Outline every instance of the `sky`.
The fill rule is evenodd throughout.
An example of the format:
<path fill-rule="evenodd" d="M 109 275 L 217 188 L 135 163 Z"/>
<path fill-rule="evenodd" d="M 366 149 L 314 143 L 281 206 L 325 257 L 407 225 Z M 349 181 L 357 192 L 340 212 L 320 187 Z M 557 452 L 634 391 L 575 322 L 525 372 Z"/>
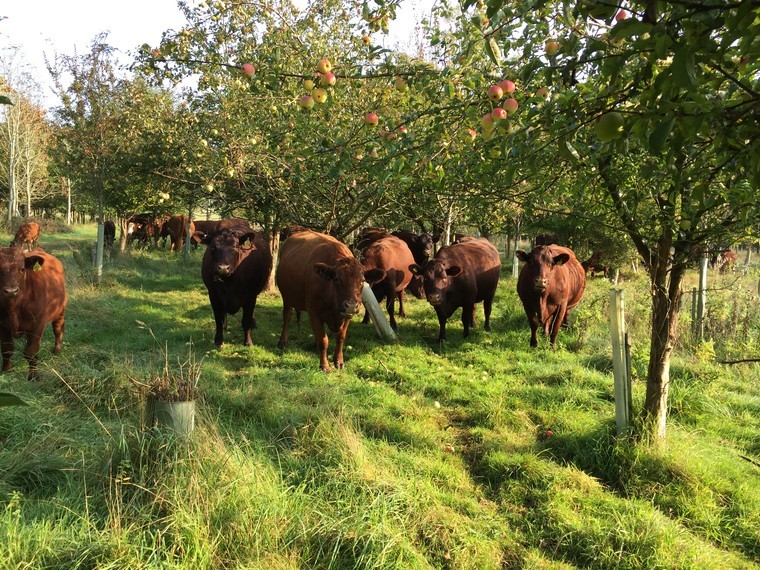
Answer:
<path fill-rule="evenodd" d="M 55 101 L 50 89 L 51 82 L 44 63 L 44 55 L 51 59 L 56 52 L 63 54 L 86 53 L 92 40 L 101 32 L 109 32 L 108 42 L 122 54 L 125 62 L 131 60 L 129 53 L 145 42 L 155 46 L 159 42 L 163 31 L 170 28 L 179 29 L 185 21 L 174 0 L 7 0 L 0 4 L 0 17 L 5 17 L 0 23 L 0 49 L 16 45 L 20 50 L 22 59 L 28 66 L 43 88 L 43 102 Z"/>
<path fill-rule="evenodd" d="M 51 59 L 55 53 L 70 55 L 87 52 L 93 39 L 101 32 L 108 32 L 108 43 L 117 49 L 126 64 L 134 59 L 129 54 L 144 43 L 158 45 L 163 31 L 170 29 L 179 30 L 186 21 L 177 6 L 176 0 L 4 0 L 0 5 L 0 33 L 0 51 L 5 58 L 5 47 L 16 46 L 20 49 L 20 60 L 24 62 L 42 87 L 42 99 L 44 107 L 55 105 L 57 101 L 52 92 L 52 83 L 45 66 L 45 56 Z M 414 23 L 421 17 L 422 6 L 427 5 L 429 10 L 429 0 L 407 0 L 403 4 L 396 21 L 391 23 L 391 36 L 397 36 L 400 44 L 408 43 Z"/>

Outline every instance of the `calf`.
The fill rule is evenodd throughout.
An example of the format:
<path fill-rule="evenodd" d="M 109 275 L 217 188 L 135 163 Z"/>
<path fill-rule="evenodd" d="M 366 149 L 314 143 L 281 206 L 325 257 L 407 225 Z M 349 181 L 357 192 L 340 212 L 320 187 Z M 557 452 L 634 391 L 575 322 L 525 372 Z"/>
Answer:
<path fill-rule="evenodd" d="M 528 253 L 519 249 L 514 253 L 522 261 L 526 263 L 521 270 L 518 278 L 517 291 L 521 300 L 531 328 L 530 347 L 537 347 L 537 331 L 539 326 L 543 327 L 545 335 L 549 337 L 551 344 L 555 344 L 561 325 L 567 322 L 567 315 L 581 300 L 586 284 L 585 272 L 572 250 L 563 246 L 552 245 L 548 246 L 537 246 Z"/>
<path fill-rule="evenodd" d="M 272 267 L 272 257 L 268 246 L 259 232 L 238 232 L 228 229 L 221 229 L 208 235 L 200 234 L 200 243 L 205 244 L 207 248 L 203 258 L 201 271 L 214 315 L 216 327 L 214 342 L 217 347 L 221 348 L 228 314 L 233 315 L 243 308 L 242 325 L 245 346 L 251 346 L 251 329 L 256 328 L 254 313 L 258 295 L 264 290 L 268 282 Z M 251 245 L 245 246 L 246 240 Z"/>
<path fill-rule="evenodd" d="M 360 257 L 365 271 L 378 268 L 385 271 L 385 277 L 371 287 L 378 302 L 386 298 L 386 308 L 388 312 L 390 324 L 395 331 L 398 327 L 394 313 L 396 296 L 399 298 L 399 314 L 403 316 L 403 292 L 409 283 L 414 274 L 408 268 L 416 262 L 406 243 L 394 236 L 387 236 L 371 243 L 365 248 Z M 369 314 L 365 313 L 364 323 L 369 322 Z"/>
<path fill-rule="evenodd" d="M 34 222 L 28 222 L 22 224 L 18 229 L 13 239 L 10 244 L 11 247 L 19 247 L 30 251 L 37 246 L 40 233 L 40 227 L 38 223 Z"/>
<path fill-rule="evenodd" d="M 24 353 L 29 365 L 28 380 L 34 380 L 38 377 L 37 358 L 44 329 L 48 323 L 52 323 L 54 338 L 53 354 L 57 354 L 61 348 L 64 325 L 64 319 L 67 300 L 63 267 L 59 260 L 40 249 L 25 253 L 20 248 L 0 248 L 0 341 L 2 348 L 2 371 L 10 371 L 12 367 L 11 358 L 14 351 L 14 338 L 27 337 Z"/>
<path fill-rule="evenodd" d="M 485 238 L 472 239 L 443 247 L 437 252 L 434 258 L 423 265 L 415 264 L 409 267 L 411 271 L 423 277 L 424 290 L 428 301 L 435 309 L 440 324 L 439 341 L 446 340 L 446 321 L 458 308 L 462 307 L 462 320 L 465 338 L 469 335 L 470 329 L 475 323 L 475 304 L 483 301 L 485 319 L 484 328 L 490 332 L 490 314 L 500 275 L 501 265 L 498 250 Z"/>
<path fill-rule="evenodd" d="M 283 299 L 283 326 L 278 348 L 286 348 L 288 341 L 288 325 L 294 309 L 300 317 L 300 311 L 307 311 L 316 341 L 320 362 L 320 369 L 325 372 L 330 371 L 327 356 L 328 339 L 324 329 L 325 323 L 335 335 L 336 345 L 332 361 L 336 368 L 344 368 L 343 346 L 350 321 L 360 308 L 363 283 L 365 279 L 372 285 L 385 277 L 385 271 L 376 268 L 366 272 L 347 246 L 331 236 L 309 230 L 293 232 L 282 244 L 280 250 L 280 259 L 275 278 Z"/>

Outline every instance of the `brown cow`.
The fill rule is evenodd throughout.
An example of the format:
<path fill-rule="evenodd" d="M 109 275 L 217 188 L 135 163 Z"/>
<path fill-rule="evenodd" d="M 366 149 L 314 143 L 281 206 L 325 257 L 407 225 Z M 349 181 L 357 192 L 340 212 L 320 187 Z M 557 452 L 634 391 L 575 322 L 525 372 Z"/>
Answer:
<path fill-rule="evenodd" d="M 417 234 L 411 231 L 405 230 L 398 230 L 391 233 L 407 244 L 414 258 L 415 262 L 419 265 L 424 265 L 433 253 L 434 247 L 434 241 L 431 235 L 428 233 Z M 423 280 L 421 276 L 414 276 L 410 282 L 407 288 L 416 298 L 420 299 L 424 298 Z M 403 293 L 400 298 L 400 309 L 399 316 L 404 316 L 402 303 L 403 301 Z"/>
<path fill-rule="evenodd" d="M 8 371 L 12 369 L 11 359 L 14 349 L 14 338 L 26 336 L 26 344 L 24 354 L 29 364 L 28 380 L 34 380 L 38 377 L 37 358 L 44 329 L 48 323 L 52 323 L 55 342 L 52 354 L 60 352 L 64 326 L 64 319 L 67 300 L 63 267 L 59 260 L 40 249 L 25 253 L 20 248 L 0 248 L 0 341 L 2 348 L 2 371 Z"/>
<path fill-rule="evenodd" d="M 530 347 L 538 346 L 537 331 L 539 326 L 543 326 L 544 334 L 550 338 L 551 344 L 555 344 L 561 325 L 567 322 L 567 315 L 581 300 L 586 284 L 585 272 L 572 250 L 563 246 L 552 245 L 548 246 L 537 246 L 528 253 L 519 249 L 514 253 L 521 261 L 526 262 L 519 274 L 517 290 L 530 324 L 531 332 Z"/>
<path fill-rule="evenodd" d="M 490 314 L 500 275 L 501 265 L 498 250 L 485 238 L 475 238 L 440 248 L 433 259 L 421 266 L 417 264 L 410 266 L 410 270 L 424 278 L 424 288 L 428 302 L 433 306 L 438 317 L 440 327 L 439 341 L 446 340 L 446 321 L 458 308 L 462 307 L 462 320 L 465 338 L 469 336 L 470 329 L 475 323 L 475 303 L 483 302 L 485 319 L 484 328 L 490 332 Z"/>
<path fill-rule="evenodd" d="M 378 302 L 386 298 L 386 308 L 388 312 L 390 324 L 393 329 L 397 330 L 398 326 L 394 315 L 395 299 L 399 297 L 399 314 L 403 315 L 403 292 L 413 276 L 412 272 L 407 268 L 416 262 L 409 248 L 405 242 L 394 236 L 387 236 L 375 241 L 365 248 L 360 257 L 365 270 L 378 268 L 385 271 L 385 277 L 371 287 Z M 369 322 L 369 314 L 365 312 L 364 323 Z"/>
<path fill-rule="evenodd" d="M 288 342 L 288 325 L 294 309 L 300 317 L 300 312 L 305 310 L 308 314 L 316 342 L 320 360 L 320 369 L 326 372 L 330 370 L 327 355 L 328 340 L 324 328 L 325 323 L 335 335 L 336 344 L 333 361 L 336 368 L 344 368 L 343 346 L 348 326 L 353 315 L 357 313 L 360 305 L 363 283 L 365 279 L 371 284 L 381 280 L 385 272 L 378 268 L 366 272 L 347 246 L 331 236 L 309 230 L 293 232 L 282 244 L 280 250 L 280 259 L 275 278 L 283 299 L 283 327 L 278 347 L 285 348 Z"/>
<path fill-rule="evenodd" d="M 108 220 L 103 222 L 104 230 L 104 244 L 106 248 L 112 248 L 114 244 L 115 240 L 115 222 Z"/>
<path fill-rule="evenodd" d="M 171 242 L 170 251 L 179 252 L 183 246 L 187 235 L 188 216 L 179 214 L 170 217 L 162 226 L 161 233 L 162 237 L 168 236 Z M 189 236 L 195 232 L 195 226 L 194 222 L 190 221 L 190 229 Z"/>
<path fill-rule="evenodd" d="M 737 254 L 729 249 L 725 249 L 719 253 L 716 259 L 715 264 L 720 274 L 725 274 L 734 270 L 738 260 Z"/>
<path fill-rule="evenodd" d="M 602 252 L 595 251 L 589 258 L 581 263 L 585 274 L 590 274 L 592 278 L 597 273 L 602 273 L 604 277 L 608 277 L 609 273 L 609 265 L 602 261 L 603 257 Z"/>
<path fill-rule="evenodd" d="M 206 286 L 214 315 L 216 327 L 214 342 L 217 347 L 221 348 L 228 314 L 233 315 L 241 308 L 243 309 L 242 324 L 245 346 L 251 346 L 251 329 L 257 327 L 254 313 L 258 295 L 266 288 L 272 268 L 272 258 L 269 248 L 260 232 L 241 232 L 225 228 L 201 237 L 201 242 L 207 246 L 203 259 L 201 272 L 203 281 Z M 244 245 L 247 240 L 251 245 Z"/>
<path fill-rule="evenodd" d="M 211 234 L 221 229 L 234 229 L 240 231 L 249 231 L 253 230 L 247 220 L 240 218 L 227 218 L 219 220 L 194 220 L 194 232 L 191 236 L 191 240 L 194 247 L 201 243 L 203 236 Z"/>
<path fill-rule="evenodd" d="M 40 231 L 40 227 L 38 223 L 34 222 L 28 222 L 22 224 L 18 229 L 13 240 L 12 240 L 9 247 L 19 247 L 30 251 L 36 247 L 39 239 Z"/>

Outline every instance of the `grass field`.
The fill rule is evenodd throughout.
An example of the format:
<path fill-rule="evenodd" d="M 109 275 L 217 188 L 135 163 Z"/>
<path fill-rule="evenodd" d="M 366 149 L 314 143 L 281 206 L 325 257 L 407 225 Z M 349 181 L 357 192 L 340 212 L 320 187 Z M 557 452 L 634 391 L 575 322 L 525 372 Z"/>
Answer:
<path fill-rule="evenodd" d="M 478 328 L 464 341 L 458 312 L 449 322 L 447 343 L 440 347 L 435 313 L 425 302 L 410 299 L 397 343 L 382 342 L 357 317 L 348 330 L 345 370 L 322 374 L 306 320 L 286 351 L 276 349 L 281 323 L 281 301 L 276 291 L 260 295 L 253 347 L 242 347 L 239 315 L 230 318 L 224 349 L 213 350 L 214 321 L 200 276 L 200 249 L 187 265 L 164 252 L 131 252 L 108 260 L 99 286 L 91 273 L 89 246 L 96 230 L 87 225 L 67 234 L 42 237 L 40 245 L 60 255 L 66 268 L 69 300 L 63 352 L 51 356 L 52 336 L 47 330 L 41 355 L 41 381 L 30 384 L 18 341 L 13 372 L 0 376 L 0 391 L 18 393 L 30 406 L 0 408 L 0 568 L 402 568 L 760 568 L 760 372 L 757 364 L 719 365 L 716 360 L 758 356 L 760 335 L 756 272 L 710 277 L 708 342 L 692 343 L 688 331 L 673 361 L 669 433 L 666 445 L 658 448 L 616 439 L 607 310 L 609 283 L 595 278 L 556 348 L 529 349 L 529 328 L 506 269 L 495 302 L 491 334 Z M 163 368 L 166 353 L 170 367 L 180 367 L 192 354 L 201 364 L 198 428 L 188 442 L 140 428 L 145 395 L 137 387 Z M 634 409 L 641 410 L 648 353 L 648 294 L 645 276 L 626 275 L 627 322 L 633 338 Z M 682 328 L 689 330 L 689 299 L 685 299 Z"/>

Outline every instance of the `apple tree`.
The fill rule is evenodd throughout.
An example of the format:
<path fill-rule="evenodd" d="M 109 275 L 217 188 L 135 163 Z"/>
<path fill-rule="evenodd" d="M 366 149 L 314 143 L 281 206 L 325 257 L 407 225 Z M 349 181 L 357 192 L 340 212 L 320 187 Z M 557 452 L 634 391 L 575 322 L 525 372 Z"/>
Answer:
<path fill-rule="evenodd" d="M 650 277 L 652 309 L 651 340 L 643 430 L 658 439 L 665 437 L 670 361 L 678 336 L 678 320 L 685 270 L 695 251 L 725 246 L 757 224 L 760 213 L 756 196 L 760 178 L 760 83 L 758 79 L 758 3 L 748 0 L 725 2 L 583 0 L 530 3 L 492 0 L 485 9 L 490 22 L 480 41 L 505 54 L 499 64 L 514 71 L 521 91 L 522 126 L 499 141 L 518 159 L 495 170 L 507 186 L 529 174 L 540 192 L 574 192 L 584 200 L 574 202 L 575 209 L 608 219 L 631 240 Z M 547 171 L 562 176 L 566 183 L 547 186 Z"/>

